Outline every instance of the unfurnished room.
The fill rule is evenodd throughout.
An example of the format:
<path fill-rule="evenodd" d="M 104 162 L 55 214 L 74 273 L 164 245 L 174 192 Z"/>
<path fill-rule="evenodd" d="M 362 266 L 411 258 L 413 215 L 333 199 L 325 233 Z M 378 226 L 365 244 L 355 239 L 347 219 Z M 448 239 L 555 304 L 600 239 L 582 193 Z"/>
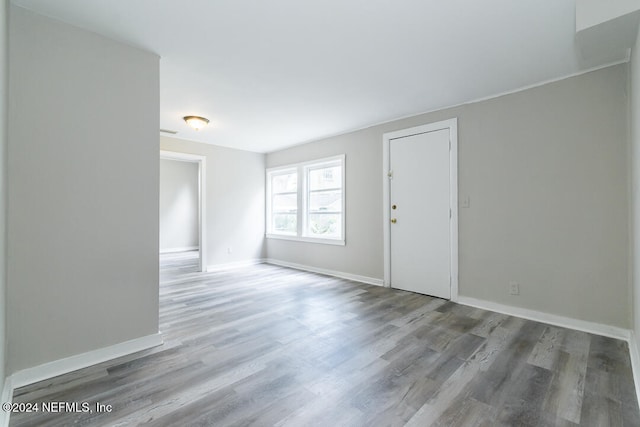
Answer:
<path fill-rule="evenodd" d="M 0 426 L 640 426 L 640 0 L 329 1 L 286 0 L 4 0 L 0 12 Z"/>

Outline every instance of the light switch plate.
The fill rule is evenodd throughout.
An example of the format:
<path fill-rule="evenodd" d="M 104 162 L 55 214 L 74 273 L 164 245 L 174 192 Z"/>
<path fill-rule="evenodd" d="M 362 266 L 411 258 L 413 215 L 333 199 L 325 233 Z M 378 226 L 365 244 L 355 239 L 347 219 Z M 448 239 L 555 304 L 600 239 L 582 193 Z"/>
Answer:
<path fill-rule="evenodd" d="M 509 282 L 509 294 L 512 295 L 520 295 L 519 284 L 518 282 L 511 281 L 513 282 Z"/>

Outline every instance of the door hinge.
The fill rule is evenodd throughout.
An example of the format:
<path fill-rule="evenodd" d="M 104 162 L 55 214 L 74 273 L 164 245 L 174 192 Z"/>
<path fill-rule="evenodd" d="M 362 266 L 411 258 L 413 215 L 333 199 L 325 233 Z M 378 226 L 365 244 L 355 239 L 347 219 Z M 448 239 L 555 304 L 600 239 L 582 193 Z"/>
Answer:
<path fill-rule="evenodd" d="M 452 210 L 450 207 L 449 212 L 449 217 L 451 220 L 452 216 Z"/>
<path fill-rule="evenodd" d="M 451 138 L 449 141 L 449 151 L 451 151 Z"/>

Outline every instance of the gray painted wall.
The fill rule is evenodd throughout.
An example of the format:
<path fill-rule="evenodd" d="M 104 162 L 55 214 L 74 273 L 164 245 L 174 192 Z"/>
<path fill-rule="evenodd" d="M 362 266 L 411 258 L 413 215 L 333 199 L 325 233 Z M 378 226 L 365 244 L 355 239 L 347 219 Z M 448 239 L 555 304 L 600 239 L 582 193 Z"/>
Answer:
<path fill-rule="evenodd" d="M 198 203 L 198 164 L 196 163 L 164 159 L 160 159 L 160 253 L 185 248 L 192 248 L 199 246 Z"/>
<path fill-rule="evenodd" d="M 8 133 L 7 129 L 8 72 L 8 1 L 5 0 L 0 2 L 0 56 L 1 60 L 0 71 L 0 237 L 0 357 L 0 387 L 4 387 L 5 373 L 6 349 L 6 206 L 7 184 L 6 180 L 7 168 L 7 163 L 6 158 Z"/>
<path fill-rule="evenodd" d="M 632 238 L 631 250 L 632 280 L 633 327 L 636 343 L 640 355 L 640 235 L 640 32 L 639 30 L 634 48 L 632 49 L 630 65 L 630 113 L 631 143 L 631 183 L 630 187 L 631 197 L 631 216 Z"/>
<path fill-rule="evenodd" d="M 159 105 L 159 57 L 16 7 L 11 7 L 8 178 L 11 183 L 8 194 L 8 333 L 8 373 L 158 332 L 158 230 L 159 174 L 158 151 Z"/>
<path fill-rule="evenodd" d="M 471 208 L 459 210 L 459 295 L 620 327 L 631 327 L 628 276 L 627 120 L 627 65 L 623 64 L 493 99 L 420 115 L 268 154 L 267 167 L 346 153 L 346 246 L 340 247 L 302 242 L 266 239 L 268 258 L 381 279 L 383 275 L 382 199 L 382 133 L 456 117 L 459 121 L 459 198 L 470 196 Z M 508 281 L 519 281 L 521 296 L 508 295 Z"/>
<path fill-rule="evenodd" d="M 212 266 L 262 258 L 264 257 L 263 245 L 265 228 L 264 209 L 265 155 L 261 154 L 227 148 L 168 137 L 160 137 L 160 149 L 170 151 L 206 156 L 206 180 L 207 192 L 206 221 L 207 266 Z"/>

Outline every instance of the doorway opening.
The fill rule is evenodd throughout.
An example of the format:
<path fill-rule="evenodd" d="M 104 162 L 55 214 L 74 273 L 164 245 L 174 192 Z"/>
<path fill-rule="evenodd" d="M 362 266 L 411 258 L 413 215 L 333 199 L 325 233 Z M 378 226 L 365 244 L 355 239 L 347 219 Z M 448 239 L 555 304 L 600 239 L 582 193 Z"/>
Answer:
<path fill-rule="evenodd" d="M 191 257 L 196 258 L 195 266 L 199 272 L 207 271 L 206 262 L 207 247 L 206 242 L 206 156 L 160 150 L 160 161 L 181 162 L 173 165 L 172 172 L 181 177 L 183 183 L 182 188 L 163 188 L 163 179 L 161 175 L 160 238 L 160 253 L 182 253 L 184 257 Z M 194 176 L 190 175 L 190 169 L 194 172 Z M 162 191 L 166 191 L 165 198 Z M 197 249 L 197 258 L 194 254 Z M 167 167 L 172 163 L 166 163 Z M 193 178 L 192 183 L 188 182 Z M 180 163 L 184 167 L 179 167 Z"/>

